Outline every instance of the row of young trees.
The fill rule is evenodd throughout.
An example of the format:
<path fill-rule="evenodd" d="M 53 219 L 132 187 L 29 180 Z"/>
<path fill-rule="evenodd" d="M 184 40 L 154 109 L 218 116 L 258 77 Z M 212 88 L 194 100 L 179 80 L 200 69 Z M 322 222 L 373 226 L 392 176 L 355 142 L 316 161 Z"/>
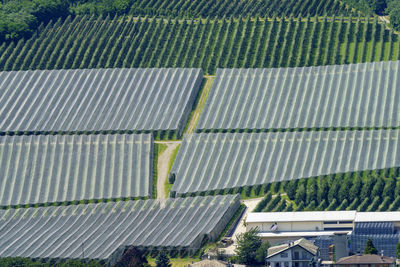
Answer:
<path fill-rule="evenodd" d="M 385 60 L 396 60 L 400 58 L 399 38 L 375 20 L 354 19 L 350 22 L 342 17 L 333 20 L 325 17 L 321 20 L 309 17 L 303 19 L 290 17 L 288 20 L 275 18 L 268 20 L 248 18 L 215 20 L 181 20 L 146 18 L 118 17 L 95 18 L 93 15 L 73 18 L 69 17 L 64 21 L 59 20 L 39 29 L 40 33 L 25 41 L 0 44 L 0 70 L 66 69 L 87 68 L 150 67 L 190 67 L 203 68 L 206 74 L 215 74 L 216 68 L 251 67 L 288 67 L 339 64 Z"/>
<path fill-rule="evenodd" d="M 266 194 L 263 199 L 257 206 L 255 212 L 266 211 L 294 211 L 335 210 L 381 211 L 392 211 L 399 210 L 400 206 L 400 176 L 399 169 L 392 168 L 390 169 L 375 171 L 367 171 L 360 173 L 352 173 L 340 174 L 311 178 L 307 179 L 293 180 L 286 182 L 273 184 L 270 188 L 263 189 Z"/>
<path fill-rule="evenodd" d="M 272 17 L 274 14 L 280 16 L 288 16 L 292 15 L 296 16 L 317 15 L 337 15 L 341 14 L 346 15 L 357 13 L 340 0 L 305 0 L 301 1 L 291 0 L 286 1 L 276 0 L 251 0 L 247 1 L 239 0 L 196 0 L 192 1 L 182 0 L 155 0 L 151 1 L 131 0 L 121 0 L 117 1 L 105 0 L 77 0 L 71 6 L 71 11 L 75 14 L 103 14 L 118 13 L 116 14 L 128 13 L 132 15 L 148 15 L 182 17 L 190 18 L 195 17 L 202 17 L 221 18 L 225 16 L 231 16 L 238 17 L 242 15 L 256 17 L 256 16 L 267 17 Z"/>

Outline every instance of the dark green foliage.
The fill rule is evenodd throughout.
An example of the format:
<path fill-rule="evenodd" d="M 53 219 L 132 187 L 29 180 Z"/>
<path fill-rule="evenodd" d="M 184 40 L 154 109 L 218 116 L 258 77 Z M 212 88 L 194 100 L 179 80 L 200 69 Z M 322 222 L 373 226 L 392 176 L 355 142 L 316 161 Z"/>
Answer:
<path fill-rule="evenodd" d="M 317 208 L 316 209 L 316 210 L 321 211 L 325 210 L 327 207 L 326 201 L 324 198 L 319 204 Z"/>
<path fill-rule="evenodd" d="M 312 200 L 305 208 L 304 210 L 307 211 L 312 211 L 316 210 L 316 205 L 315 200 Z"/>
<path fill-rule="evenodd" d="M 400 183 L 396 177 L 398 173 L 397 169 L 389 169 L 361 173 L 362 176 L 358 173 L 339 174 L 316 178 L 295 180 L 284 182 L 282 188 L 282 195 L 286 194 L 289 198 L 283 206 L 283 199 L 280 203 L 272 199 L 272 191 L 261 201 L 257 207 L 257 211 L 281 211 L 279 210 L 288 211 L 293 209 L 293 201 L 297 204 L 297 210 L 348 210 L 371 211 L 394 211 L 400 209 Z M 385 179 L 385 175 L 393 177 Z"/>
<path fill-rule="evenodd" d="M 327 208 L 328 211 L 331 211 L 335 210 L 338 205 L 337 200 L 335 197 L 330 203 L 328 207 Z"/>
<path fill-rule="evenodd" d="M 266 243 L 262 243 L 260 247 L 257 249 L 256 254 L 256 259 L 258 263 L 263 264 L 265 261 L 266 256 L 267 258 L 268 253 L 268 249 L 270 246 L 269 242 L 264 242 Z"/>
<path fill-rule="evenodd" d="M 209 18 L 228 16 L 239 17 L 240 15 L 249 16 L 257 16 L 270 17 L 275 13 L 280 16 L 288 16 L 291 14 L 304 16 L 308 14 L 315 15 L 322 15 L 326 13 L 329 15 L 338 14 L 348 14 L 353 12 L 348 6 L 332 1 L 324 1 L 317 5 L 315 0 L 304 0 L 300 3 L 294 0 L 283 1 L 263 0 L 264 1 L 252 0 L 245 1 L 237 0 L 230 0 L 210 1 L 206 0 L 188 1 L 170 1 L 166 0 L 150 1 L 126 0 L 75 0 L 73 5 L 71 5 L 71 12 L 78 14 L 108 14 L 106 13 L 116 14 L 127 13 L 134 16 L 141 15 L 155 15 L 159 17 L 176 16 L 188 18 L 198 17 Z"/>
<path fill-rule="evenodd" d="M 291 180 L 286 183 L 286 188 L 284 188 L 284 190 L 287 194 L 290 199 L 294 199 L 295 198 L 297 186 L 298 180 Z"/>
<path fill-rule="evenodd" d="M 393 202 L 394 203 L 391 203 L 388 209 L 390 211 L 396 211 L 400 206 L 400 195 L 397 195 L 397 196 Z"/>
<path fill-rule="evenodd" d="M 363 184 L 361 177 L 362 176 L 355 174 L 357 175 L 353 175 L 353 179 L 352 186 L 350 189 L 349 194 L 350 198 L 348 199 L 354 199 L 359 197 L 360 195 Z"/>
<path fill-rule="evenodd" d="M 362 212 L 367 210 L 368 207 L 370 202 L 370 200 L 368 197 L 364 199 L 358 207 L 357 210 Z"/>
<path fill-rule="evenodd" d="M 310 178 L 312 179 L 309 179 L 307 187 L 307 195 L 306 199 L 307 203 L 314 202 L 314 205 L 317 200 L 317 195 L 318 189 L 317 180 L 314 178 Z"/>
<path fill-rule="evenodd" d="M 275 212 L 281 212 L 281 211 L 285 210 L 286 206 L 287 206 L 287 202 L 286 199 L 282 198 L 280 202 L 278 204 L 273 210 Z"/>
<path fill-rule="evenodd" d="M 373 188 L 371 193 L 371 197 L 376 197 L 376 196 L 380 197 L 382 195 L 384 187 L 385 187 L 385 181 L 384 183 L 383 178 L 378 178 Z"/>
<path fill-rule="evenodd" d="M 275 193 L 278 193 L 280 189 L 281 183 L 280 182 L 277 182 L 273 183 L 273 184 L 272 188 Z"/>
<path fill-rule="evenodd" d="M 269 203 L 272 198 L 272 193 L 270 192 L 268 192 L 260 202 L 259 202 L 254 210 L 254 212 L 259 212 L 263 210 L 265 206 Z"/>
<path fill-rule="evenodd" d="M 390 22 L 393 28 L 398 31 L 400 30 L 400 2 L 397 0 L 388 0 L 388 6 L 386 10 L 390 18 Z"/>
<path fill-rule="evenodd" d="M 236 256 L 239 263 L 249 265 L 253 265 L 258 263 L 257 258 L 256 260 L 257 254 L 257 250 L 261 247 L 262 243 L 261 238 L 257 235 L 258 233 L 258 229 L 251 229 L 250 231 L 239 234 L 238 233 L 237 240 L 237 245 L 235 249 Z"/>
<path fill-rule="evenodd" d="M 295 211 L 303 211 L 305 207 L 304 206 L 304 202 L 303 201 L 299 203 L 296 208 Z"/>
<path fill-rule="evenodd" d="M 299 187 L 298 186 L 295 198 L 295 202 L 297 203 L 304 202 L 306 201 L 306 190 L 304 184 L 305 183 L 301 183 Z"/>
<path fill-rule="evenodd" d="M 30 37 L 36 30 L 40 23 L 46 23 L 52 20 L 56 20 L 61 17 L 66 17 L 68 14 L 69 1 L 61 0 L 9 0 L 0 2 L 0 41 L 7 41 Z"/>
<path fill-rule="evenodd" d="M 158 255 L 156 261 L 156 267 L 170 267 L 173 265 L 170 262 L 169 258 L 166 252 L 165 251 L 161 251 Z"/>
<path fill-rule="evenodd" d="M 317 194 L 318 198 L 318 202 L 327 201 L 327 199 L 329 191 L 330 186 L 329 183 L 328 179 L 325 179 L 321 178 L 320 180 L 320 184 L 319 189 Z"/>
<path fill-rule="evenodd" d="M 131 247 L 126 250 L 122 256 L 115 265 L 117 267 L 146 267 L 148 266 L 148 262 L 146 258 L 144 253 L 142 251 L 135 247 Z"/>
<path fill-rule="evenodd" d="M 278 204 L 281 200 L 281 196 L 279 194 L 273 198 L 263 210 L 264 212 L 273 211 L 274 209 Z"/>
<path fill-rule="evenodd" d="M 350 199 L 350 191 L 353 185 L 353 180 L 351 176 L 346 174 L 344 177 L 344 178 L 341 183 L 340 188 L 338 192 L 338 200 L 341 202 L 345 200 L 346 199 Z"/>
<path fill-rule="evenodd" d="M 364 250 L 363 254 L 378 254 L 378 250 L 375 247 L 371 239 L 368 239 L 366 243 L 366 246 Z"/>
<path fill-rule="evenodd" d="M 341 203 L 336 209 L 337 210 L 345 210 L 348 206 L 348 200 L 346 199 L 344 199 Z"/>
<path fill-rule="evenodd" d="M 353 45 L 356 33 L 355 22 L 326 20 L 323 22 L 315 18 L 306 21 L 300 18 L 293 18 L 293 23 L 277 18 L 273 20 L 251 19 L 238 20 L 232 18 L 228 20 L 190 20 L 143 18 L 121 16 L 100 18 L 90 16 L 69 18 L 45 25 L 31 39 L 25 40 L 21 43 L 15 42 L 0 45 L 2 52 L 0 56 L 0 70 L 54 69 L 67 68 L 111 68 L 132 67 L 136 68 L 163 67 L 190 67 L 203 68 L 206 74 L 214 75 L 217 68 L 228 66 L 238 68 L 259 68 L 272 66 L 281 67 L 297 67 L 335 62 L 332 58 L 340 58 L 347 62 L 360 61 L 375 61 L 381 58 L 377 56 L 372 59 L 371 54 L 383 55 L 385 60 L 396 60 L 399 53 L 391 53 L 398 45 L 398 36 L 386 30 L 384 35 L 377 34 L 375 53 L 366 53 L 364 58 L 350 59 L 359 45 Z M 358 41 L 362 41 L 363 25 L 366 22 L 359 20 L 360 29 Z M 319 38 L 325 22 L 324 38 Z M 335 39 L 335 43 L 329 40 L 329 31 Z M 338 43 L 336 36 L 345 36 L 348 30 L 348 38 L 339 38 Z M 384 37 L 385 46 L 380 45 Z M 343 52 L 341 47 L 348 47 Z M 393 45 L 389 45 L 389 39 Z M 351 25 L 351 29 L 346 25 Z"/>
<path fill-rule="evenodd" d="M 396 249 L 396 255 L 397 259 L 400 259 L 400 241 L 398 244 L 397 242 Z"/>
<path fill-rule="evenodd" d="M 346 209 L 347 210 L 356 210 L 359 204 L 359 198 L 356 197 Z"/>

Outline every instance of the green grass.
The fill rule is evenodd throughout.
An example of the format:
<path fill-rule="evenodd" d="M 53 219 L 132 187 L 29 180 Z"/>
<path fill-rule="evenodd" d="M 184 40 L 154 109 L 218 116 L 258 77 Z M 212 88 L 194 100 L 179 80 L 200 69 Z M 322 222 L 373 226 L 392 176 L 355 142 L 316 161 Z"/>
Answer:
<path fill-rule="evenodd" d="M 157 198 L 157 185 L 158 171 L 157 169 L 158 165 L 158 161 L 159 155 L 160 155 L 166 150 L 167 146 L 167 145 L 164 144 L 154 143 L 154 149 L 153 154 L 154 152 L 153 163 L 153 174 L 152 193 L 152 197 L 153 199 Z"/>
<path fill-rule="evenodd" d="M 180 143 L 175 149 L 172 154 L 169 161 L 168 168 L 168 172 L 169 174 L 171 170 L 174 162 L 175 160 L 180 147 Z M 164 185 L 165 191 L 165 195 L 168 196 L 173 184 L 170 184 L 167 177 L 167 179 L 165 181 L 165 187 Z"/>
<path fill-rule="evenodd" d="M 200 261 L 200 259 L 198 258 L 188 257 L 184 257 L 182 258 L 170 258 L 170 262 L 172 265 L 172 267 L 186 267 L 190 264 Z M 156 259 L 151 257 L 148 257 L 147 259 L 149 264 L 152 266 L 156 266 Z"/>

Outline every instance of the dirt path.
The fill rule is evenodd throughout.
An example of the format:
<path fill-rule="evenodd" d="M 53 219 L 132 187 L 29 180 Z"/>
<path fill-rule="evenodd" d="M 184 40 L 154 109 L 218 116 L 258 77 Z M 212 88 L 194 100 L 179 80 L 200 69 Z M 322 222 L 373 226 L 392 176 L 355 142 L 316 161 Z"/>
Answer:
<path fill-rule="evenodd" d="M 170 159 L 174 151 L 179 145 L 182 141 L 169 141 L 165 142 L 158 142 L 164 144 L 167 146 L 167 147 L 163 153 L 159 155 L 157 162 L 157 175 L 158 173 L 157 182 L 157 199 L 165 199 L 166 197 L 164 187 L 166 179 L 168 178 L 169 166 Z"/>
<path fill-rule="evenodd" d="M 223 249 L 221 249 L 225 254 L 229 255 L 233 255 L 236 247 L 236 237 L 238 234 L 246 232 L 246 228 L 244 224 L 244 222 L 246 218 L 248 213 L 253 211 L 258 203 L 258 202 L 262 200 L 262 198 L 257 198 L 253 199 L 241 200 L 242 203 L 247 207 L 245 212 L 242 216 L 232 236 L 232 239 L 234 243 L 228 247 Z"/>

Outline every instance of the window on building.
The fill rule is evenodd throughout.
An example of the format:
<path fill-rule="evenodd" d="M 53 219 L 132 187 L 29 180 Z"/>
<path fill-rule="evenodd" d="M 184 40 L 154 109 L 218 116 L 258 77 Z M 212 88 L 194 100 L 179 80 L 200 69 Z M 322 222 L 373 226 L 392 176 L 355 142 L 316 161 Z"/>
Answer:
<path fill-rule="evenodd" d="M 284 267 L 289 267 L 289 262 L 284 262 Z"/>
<path fill-rule="evenodd" d="M 306 252 L 304 250 L 302 253 L 302 259 L 308 259 L 308 256 Z"/>
<path fill-rule="evenodd" d="M 300 252 L 296 251 L 294 253 L 294 259 L 297 260 L 299 259 L 299 253 Z"/>
<path fill-rule="evenodd" d="M 288 253 L 286 252 L 282 252 L 281 255 L 282 258 L 287 258 L 288 257 Z"/>

